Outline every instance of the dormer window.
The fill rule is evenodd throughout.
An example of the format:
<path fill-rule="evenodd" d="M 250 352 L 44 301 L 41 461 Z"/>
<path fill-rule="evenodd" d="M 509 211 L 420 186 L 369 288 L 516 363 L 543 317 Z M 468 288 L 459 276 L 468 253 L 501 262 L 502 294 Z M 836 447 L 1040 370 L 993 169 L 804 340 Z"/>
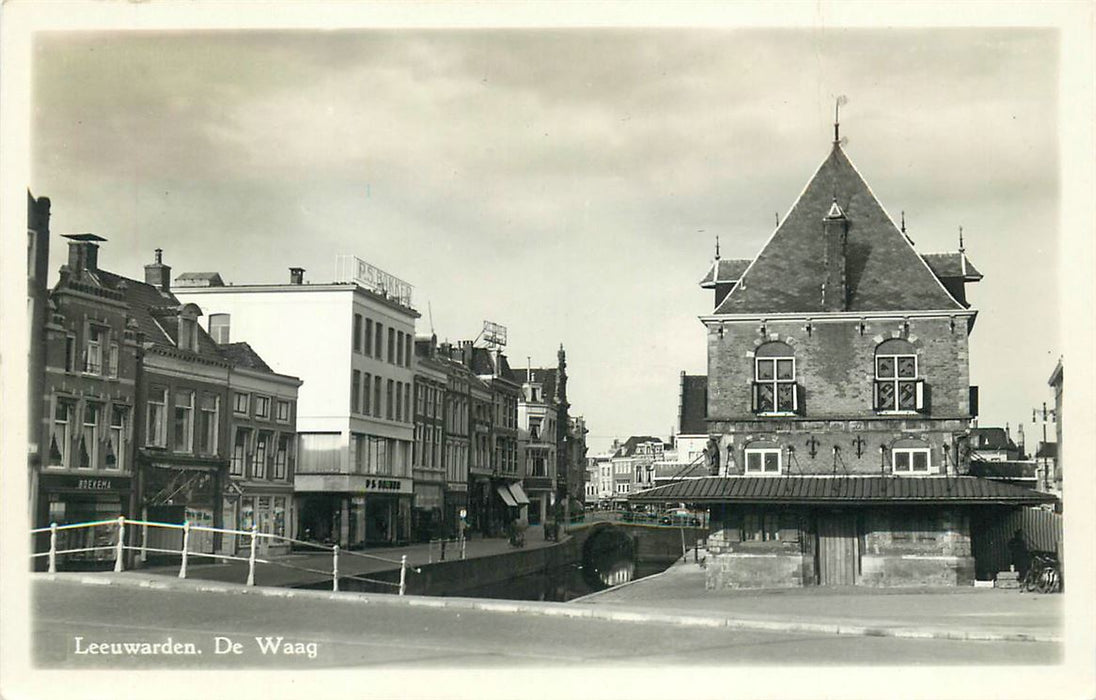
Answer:
<path fill-rule="evenodd" d="M 177 347 L 183 350 L 198 351 L 198 330 L 197 317 L 201 315 L 200 309 L 195 304 L 187 304 L 179 311 L 178 322 L 178 330 Z"/>

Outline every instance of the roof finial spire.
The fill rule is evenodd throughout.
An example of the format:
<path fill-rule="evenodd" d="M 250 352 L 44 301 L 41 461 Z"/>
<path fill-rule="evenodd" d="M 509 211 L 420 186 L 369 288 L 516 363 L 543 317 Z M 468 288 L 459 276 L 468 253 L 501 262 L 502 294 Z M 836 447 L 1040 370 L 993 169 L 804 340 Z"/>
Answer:
<path fill-rule="evenodd" d="M 715 259 L 718 260 L 720 259 L 720 252 L 719 237 L 720 236 L 716 235 L 715 240 Z"/>
<path fill-rule="evenodd" d="M 835 104 L 834 138 L 833 144 L 836 146 L 840 144 L 839 128 L 839 107 L 847 102 L 847 98 L 843 95 L 836 97 Z"/>
<path fill-rule="evenodd" d="M 965 250 L 964 248 L 963 231 L 963 227 L 959 225 L 959 252 L 964 254 Z"/>

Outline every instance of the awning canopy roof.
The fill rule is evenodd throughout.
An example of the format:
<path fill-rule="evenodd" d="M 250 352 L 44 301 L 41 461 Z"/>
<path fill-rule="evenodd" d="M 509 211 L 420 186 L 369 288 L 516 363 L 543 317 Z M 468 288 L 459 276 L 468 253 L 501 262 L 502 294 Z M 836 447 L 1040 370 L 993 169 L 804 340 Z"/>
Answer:
<path fill-rule="evenodd" d="M 517 507 L 518 505 L 509 488 L 505 485 L 501 485 L 497 487 L 497 493 L 506 505 L 512 507 Z"/>
<path fill-rule="evenodd" d="M 508 485 L 514 499 L 518 505 L 526 505 L 531 502 L 525 493 L 520 483 L 515 482 Z"/>
<path fill-rule="evenodd" d="M 707 477 L 687 479 L 641 491 L 628 496 L 628 502 L 635 503 L 686 502 L 699 503 L 773 503 L 806 504 L 838 503 L 861 504 L 938 503 L 1032 505 L 1056 502 L 1056 496 L 1005 483 L 970 476 L 946 477 L 843 476 L 770 476 L 766 477 Z"/>

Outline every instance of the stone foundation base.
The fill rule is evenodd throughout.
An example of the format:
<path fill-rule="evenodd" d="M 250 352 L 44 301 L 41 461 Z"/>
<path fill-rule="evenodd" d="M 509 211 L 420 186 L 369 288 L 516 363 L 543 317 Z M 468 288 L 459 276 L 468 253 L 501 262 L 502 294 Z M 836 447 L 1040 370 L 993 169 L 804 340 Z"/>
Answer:
<path fill-rule="evenodd" d="M 716 554 L 709 552 L 707 556 L 706 589 L 711 590 L 726 588 L 746 589 L 753 588 L 779 588 L 800 587 L 814 583 L 813 562 L 800 555 L 732 553 Z"/>
<path fill-rule="evenodd" d="M 973 586 L 974 578 L 974 557 L 964 556 L 888 555 L 864 555 L 861 560 L 860 585 L 879 587 L 906 586 Z"/>

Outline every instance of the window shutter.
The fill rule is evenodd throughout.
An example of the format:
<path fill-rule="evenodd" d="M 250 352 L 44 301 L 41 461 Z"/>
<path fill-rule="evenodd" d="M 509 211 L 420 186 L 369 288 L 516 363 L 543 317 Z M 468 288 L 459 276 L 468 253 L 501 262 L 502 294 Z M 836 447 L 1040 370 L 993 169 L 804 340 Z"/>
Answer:
<path fill-rule="evenodd" d="M 757 413 L 759 410 L 759 384 L 756 382 L 752 382 L 751 387 L 751 408 L 752 412 Z"/>
<path fill-rule="evenodd" d="M 924 380 L 917 380 L 916 387 L 916 403 L 915 408 L 919 411 L 924 411 L 926 407 L 926 389 Z"/>
<path fill-rule="evenodd" d="M 880 385 L 878 381 L 874 381 L 873 384 L 873 410 L 878 411 L 880 410 L 880 400 L 879 391 Z"/>
<path fill-rule="evenodd" d="M 792 398 L 793 399 L 792 406 L 793 412 L 798 413 L 800 404 L 799 400 L 800 390 L 800 384 L 792 384 L 793 393 Z"/>

